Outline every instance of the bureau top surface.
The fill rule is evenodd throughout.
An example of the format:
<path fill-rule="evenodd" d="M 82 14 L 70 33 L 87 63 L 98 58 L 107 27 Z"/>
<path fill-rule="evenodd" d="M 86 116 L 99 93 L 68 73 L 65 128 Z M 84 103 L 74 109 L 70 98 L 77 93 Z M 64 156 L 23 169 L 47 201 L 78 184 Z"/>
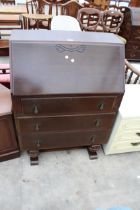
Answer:
<path fill-rule="evenodd" d="M 125 91 L 119 110 L 119 112 L 123 118 L 140 117 L 140 101 L 139 97 L 140 93 L 140 85 L 128 84 L 129 85 L 125 85 Z"/>
<path fill-rule="evenodd" d="M 71 31 L 58 31 L 40 30 L 12 30 L 11 36 L 10 39 L 11 42 L 25 41 L 34 42 L 53 42 L 66 43 L 67 41 L 67 44 L 72 43 L 77 43 L 77 44 L 82 42 L 82 44 L 86 44 L 88 43 L 93 44 L 97 43 L 95 44 L 119 44 L 123 45 L 123 43 L 119 38 L 119 37 L 112 33 L 92 32 Z"/>
<path fill-rule="evenodd" d="M 11 104 L 12 106 L 11 98 L 11 94 L 9 89 L 4 86 L 0 84 L 0 116 L 11 113 Z"/>
<path fill-rule="evenodd" d="M 124 90 L 124 46 L 118 37 L 110 33 L 98 33 L 59 31 L 31 31 L 33 30 L 25 31 L 13 31 L 10 44 L 10 56 L 11 78 L 11 90 L 14 95 L 60 94 L 107 93 L 122 93 Z"/>

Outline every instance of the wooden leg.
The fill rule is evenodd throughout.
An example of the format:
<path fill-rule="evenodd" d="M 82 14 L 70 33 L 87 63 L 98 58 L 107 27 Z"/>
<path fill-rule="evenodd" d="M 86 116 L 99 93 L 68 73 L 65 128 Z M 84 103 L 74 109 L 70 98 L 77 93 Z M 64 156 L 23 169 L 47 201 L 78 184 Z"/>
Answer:
<path fill-rule="evenodd" d="M 88 147 L 89 158 L 92 159 L 97 159 L 98 158 L 97 155 L 97 151 L 100 147 L 100 145 L 92 145 Z"/>
<path fill-rule="evenodd" d="M 39 163 L 38 157 L 39 155 L 39 151 L 37 150 L 31 150 L 27 153 L 29 153 L 30 159 L 30 164 L 33 165 L 38 165 Z"/>

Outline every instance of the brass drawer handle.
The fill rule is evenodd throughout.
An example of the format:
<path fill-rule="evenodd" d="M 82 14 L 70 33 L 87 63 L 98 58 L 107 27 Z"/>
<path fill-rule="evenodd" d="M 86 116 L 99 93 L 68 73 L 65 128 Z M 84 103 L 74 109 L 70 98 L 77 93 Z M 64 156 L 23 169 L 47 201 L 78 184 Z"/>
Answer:
<path fill-rule="evenodd" d="M 100 110 L 103 110 L 104 108 L 104 103 L 100 103 L 102 104 L 98 104 L 100 105 L 98 106 Z"/>
<path fill-rule="evenodd" d="M 95 122 L 95 126 L 98 127 L 100 126 L 101 121 L 100 120 L 96 120 Z"/>
<path fill-rule="evenodd" d="M 40 126 L 37 122 L 35 125 L 35 130 L 38 131 L 39 131 L 40 127 Z"/>
<path fill-rule="evenodd" d="M 90 139 L 90 144 L 93 145 L 95 141 L 95 136 L 92 136 Z"/>
<path fill-rule="evenodd" d="M 140 132 L 137 132 L 136 135 L 138 135 L 140 138 Z"/>
<path fill-rule="evenodd" d="M 38 107 L 37 105 L 34 105 L 33 109 L 33 113 L 36 114 L 40 113 L 39 112 Z"/>
<path fill-rule="evenodd" d="M 39 148 L 41 146 L 40 141 L 38 138 L 37 142 L 36 146 L 37 144 L 37 148 Z"/>
<path fill-rule="evenodd" d="M 132 146 L 139 146 L 140 144 L 140 142 L 134 142 L 136 143 L 131 143 Z"/>

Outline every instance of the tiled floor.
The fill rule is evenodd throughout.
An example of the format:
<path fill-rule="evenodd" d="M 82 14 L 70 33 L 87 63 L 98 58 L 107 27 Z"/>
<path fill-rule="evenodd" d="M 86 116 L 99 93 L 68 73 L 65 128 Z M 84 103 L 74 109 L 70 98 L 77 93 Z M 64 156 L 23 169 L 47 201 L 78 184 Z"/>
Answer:
<path fill-rule="evenodd" d="M 101 208 L 105 210 L 114 206 L 126 206 L 134 210 L 140 210 L 140 204 L 139 200 L 140 192 L 140 166 L 139 162 L 140 156 L 139 152 L 115 155 L 108 156 L 104 156 L 102 150 L 99 151 L 99 158 L 96 160 L 89 160 L 86 149 L 79 149 L 75 150 L 71 150 L 55 152 L 49 152 L 41 153 L 39 166 L 30 166 L 28 157 L 26 153 L 23 153 L 20 158 L 0 163 L 0 209 L 3 210 L 96 210 L 96 208 Z"/>

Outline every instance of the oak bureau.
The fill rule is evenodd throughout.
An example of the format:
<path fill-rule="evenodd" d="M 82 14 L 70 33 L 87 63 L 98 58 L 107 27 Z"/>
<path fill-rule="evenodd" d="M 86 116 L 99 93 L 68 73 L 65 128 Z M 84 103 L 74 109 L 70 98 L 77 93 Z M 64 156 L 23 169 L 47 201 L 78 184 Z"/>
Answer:
<path fill-rule="evenodd" d="M 21 150 L 27 150 L 30 156 L 31 164 L 38 164 L 38 159 L 39 151 L 46 150 L 70 148 L 83 147 L 87 147 L 89 152 L 90 158 L 96 158 L 96 152 L 100 145 L 107 143 L 124 91 L 124 44 L 114 34 L 85 32 L 44 31 L 13 31 L 10 42 L 10 53 L 12 78 L 11 85 L 13 108 L 19 142 Z"/>

